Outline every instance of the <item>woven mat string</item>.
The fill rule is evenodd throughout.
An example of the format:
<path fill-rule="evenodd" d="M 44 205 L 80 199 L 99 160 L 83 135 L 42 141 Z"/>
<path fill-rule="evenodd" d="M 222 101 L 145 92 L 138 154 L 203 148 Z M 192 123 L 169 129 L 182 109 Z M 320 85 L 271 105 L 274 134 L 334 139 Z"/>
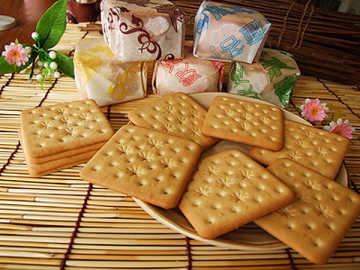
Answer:
<path fill-rule="evenodd" d="M 5 87 L 6 87 L 10 84 L 13 79 L 15 74 L 13 72 L 10 77 L 6 83 L 5 84 L 1 86 L 0 91 L 0 97 L 1 97 L 3 90 L 4 92 Z M 2 77 L 1 75 L 0 78 Z"/>
<path fill-rule="evenodd" d="M 60 270 L 61 270 L 65 269 L 66 263 L 66 262 L 69 258 L 75 239 L 79 229 L 81 220 L 85 211 L 87 204 L 93 185 L 90 183 L 89 182 L 86 195 L 83 201 L 83 203 L 81 208 L 78 214 L 76 222 L 68 244 L 68 246 L 60 263 Z"/>
<path fill-rule="evenodd" d="M 298 46 L 296 49 L 300 49 L 302 45 L 304 39 L 305 33 L 309 25 L 313 15 L 315 8 L 314 10 L 314 6 L 311 6 L 311 11 L 309 15 L 309 17 L 304 28 L 302 32 L 301 38 Z"/>
<path fill-rule="evenodd" d="M 192 270 L 192 262 L 191 247 L 190 241 L 188 237 L 185 237 L 186 245 L 187 263 L 188 261 L 187 270 Z"/>
<path fill-rule="evenodd" d="M 286 249 L 285 249 L 287 256 L 290 262 L 290 264 L 291 270 L 297 270 L 296 266 L 293 259 L 291 255 L 290 249 L 288 248 Z"/>
<path fill-rule="evenodd" d="M 347 107 L 350 112 L 355 116 L 360 119 L 360 115 L 355 112 L 349 105 L 342 100 L 336 92 L 330 89 L 322 79 L 318 78 L 316 78 L 318 82 L 320 82 L 326 90 L 336 97 L 337 100 L 342 104 Z"/>
<path fill-rule="evenodd" d="M 297 31 L 298 29 L 296 37 L 295 42 L 291 47 L 292 49 L 295 48 L 298 42 L 301 35 L 300 32 L 301 34 L 301 27 L 303 23 L 304 19 L 306 15 L 309 4 L 312 1 L 310 0 L 306 3 L 306 4 L 304 9 L 299 23 L 298 26 Z"/>
<path fill-rule="evenodd" d="M 14 150 L 11 153 L 8 158 L 6 162 L 0 169 L 0 176 L 1 176 L 3 172 L 4 172 L 6 168 L 11 162 L 11 161 L 17 153 L 20 147 L 20 141 L 18 141 L 17 145 L 16 145 Z"/>
<path fill-rule="evenodd" d="M 277 46 L 279 50 L 281 45 L 282 39 L 282 38 L 284 34 L 286 31 L 287 24 L 287 20 L 292 9 L 295 4 L 295 2 L 293 2 L 290 6 L 286 13 L 286 16 L 284 18 L 284 23 L 282 31 L 279 36 L 278 42 Z"/>

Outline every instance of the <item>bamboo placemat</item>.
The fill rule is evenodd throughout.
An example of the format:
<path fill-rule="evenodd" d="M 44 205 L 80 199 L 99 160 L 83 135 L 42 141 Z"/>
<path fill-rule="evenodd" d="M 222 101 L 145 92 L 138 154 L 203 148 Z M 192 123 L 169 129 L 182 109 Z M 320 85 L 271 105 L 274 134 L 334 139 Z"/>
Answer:
<path fill-rule="evenodd" d="M 237 250 L 227 250 L 187 238 L 166 227 L 148 215 L 129 197 L 86 182 L 79 178 L 78 173 L 82 165 L 71 168 L 40 178 L 29 178 L 22 149 L 18 139 L 17 132 L 20 126 L 19 115 L 22 110 L 38 106 L 42 106 L 79 99 L 74 80 L 66 77 L 44 84 L 42 89 L 36 82 L 28 83 L 28 72 L 19 74 L 13 74 L 0 77 L 0 250 L 0 269 L 88 269 L 260 269 L 360 269 L 360 217 L 355 223 L 326 265 L 320 266 L 314 265 L 291 249 L 253 251 Z M 339 109 L 357 130 L 346 155 L 345 162 L 354 190 L 360 190 L 360 89 L 354 86 L 341 84 L 310 77 L 301 76 L 295 86 L 289 110 L 296 114 L 295 106 L 299 107 L 306 98 L 319 98 L 324 102 L 331 103 L 334 109 Z M 115 130 L 127 123 L 127 114 L 130 110 L 154 99 L 154 94 L 143 99 L 102 108 Z M 80 31 L 85 25 L 68 25 L 66 32 L 56 49 L 68 55 L 81 38 L 102 37 L 98 31 Z"/>

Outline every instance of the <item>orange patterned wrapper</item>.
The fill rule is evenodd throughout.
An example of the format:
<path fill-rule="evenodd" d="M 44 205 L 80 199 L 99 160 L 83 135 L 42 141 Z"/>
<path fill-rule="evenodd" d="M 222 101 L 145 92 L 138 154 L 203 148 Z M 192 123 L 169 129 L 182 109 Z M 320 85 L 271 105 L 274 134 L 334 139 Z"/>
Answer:
<path fill-rule="evenodd" d="M 192 54 L 193 45 L 191 41 L 185 41 L 184 59 L 166 60 L 158 60 L 154 62 L 154 70 L 152 80 L 152 87 L 155 94 L 162 96 L 173 93 L 180 92 L 188 94 L 203 92 L 217 92 L 222 90 L 224 74 L 224 64 L 220 61 L 199 59 Z"/>
<path fill-rule="evenodd" d="M 126 101 L 142 98 L 146 96 L 147 70 L 146 62 L 132 62 L 124 63 L 118 60 L 102 38 L 83 39 L 77 44 L 74 57 L 75 73 L 75 81 L 81 99 L 93 99 L 100 106 L 125 102 Z"/>

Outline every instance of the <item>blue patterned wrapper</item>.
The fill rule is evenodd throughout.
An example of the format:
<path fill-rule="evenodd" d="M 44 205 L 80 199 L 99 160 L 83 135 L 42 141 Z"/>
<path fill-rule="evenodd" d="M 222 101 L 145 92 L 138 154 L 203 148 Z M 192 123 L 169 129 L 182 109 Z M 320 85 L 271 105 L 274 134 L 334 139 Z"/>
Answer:
<path fill-rule="evenodd" d="M 259 58 L 271 25 L 262 14 L 256 11 L 247 9 L 237 6 L 213 2 L 204 1 L 200 6 L 195 17 L 194 42 L 194 55 L 200 58 L 212 59 L 226 61 L 239 61 L 249 63 L 256 62 Z"/>

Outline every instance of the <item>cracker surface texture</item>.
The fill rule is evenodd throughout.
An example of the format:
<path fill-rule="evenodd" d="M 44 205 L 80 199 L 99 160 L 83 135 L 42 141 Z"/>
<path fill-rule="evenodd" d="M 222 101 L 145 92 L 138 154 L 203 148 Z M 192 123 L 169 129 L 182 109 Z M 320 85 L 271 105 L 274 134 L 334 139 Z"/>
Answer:
<path fill-rule="evenodd" d="M 180 198 L 201 153 L 201 148 L 197 143 L 161 132 L 131 125 L 122 126 L 116 133 L 83 168 L 80 172 L 80 176 L 85 180 L 130 196 L 132 196 L 144 201 L 166 209 L 172 208 L 176 206 Z"/>
<path fill-rule="evenodd" d="M 113 129 L 103 113 L 93 100 L 83 100 L 42 107 L 34 108 L 25 110 L 20 114 L 21 124 L 21 128 L 19 131 L 19 136 L 25 157 L 30 176 L 34 177 L 38 177 L 86 162 L 97 152 L 114 133 Z"/>
<path fill-rule="evenodd" d="M 153 102 L 146 104 L 130 112 L 128 116 L 132 123 L 139 126 L 167 133 L 193 141 L 201 145 L 203 150 L 207 149 L 218 141 L 218 139 L 206 136 L 202 133 L 201 128 L 203 124 L 207 110 L 186 94 L 182 93 L 173 93 L 175 94 L 170 94 L 158 99 Z"/>
<path fill-rule="evenodd" d="M 295 197 L 294 192 L 263 167 L 240 151 L 236 150 L 228 150 L 205 158 L 199 161 L 180 201 L 179 206 L 180 209 L 200 236 L 207 239 L 211 239 L 235 229 L 255 219 L 257 219 L 269 213 L 294 201 Z"/>
<path fill-rule="evenodd" d="M 303 124 L 290 120 L 285 120 L 285 143 L 283 148 L 278 151 L 271 151 L 265 148 L 253 147 L 248 154 L 255 160 L 265 165 L 269 165 L 282 158 L 290 159 L 311 169 L 331 179 L 335 179 L 336 176 L 345 157 L 350 141 L 343 136 Z"/>
<path fill-rule="evenodd" d="M 263 217 L 254 222 L 315 264 L 324 264 L 326 263 L 360 214 L 360 195 L 336 182 L 321 175 L 295 162 L 285 159 L 280 159 L 268 167 L 267 169 L 295 191 L 297 200 L 295 202 Z"/>
<path fill-rule="evenodd" d="M 246 101 L 228 97 L 219 96 L 214 98 L 209 109 L 202 127 L 202 131 L 205 135 L 238 142 L 273 150 L 279 150 L 283 147 L 284 141 L 284 118 L 283 111 L 279 108 L 275 106 Z"/>

